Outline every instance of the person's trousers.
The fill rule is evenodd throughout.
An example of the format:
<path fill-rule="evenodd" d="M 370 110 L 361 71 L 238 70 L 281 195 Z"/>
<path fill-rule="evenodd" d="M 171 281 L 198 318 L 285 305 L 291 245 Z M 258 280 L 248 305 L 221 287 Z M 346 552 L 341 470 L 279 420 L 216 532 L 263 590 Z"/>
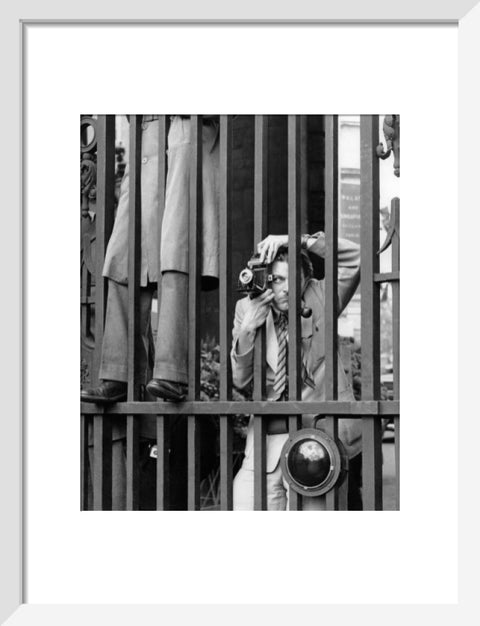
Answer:
<path fill-rule="evenodd" d="M 162 278 L 153 377 L 183 383 L 188 381 L 188 275 L 180 272 L 164 272 Z M 107 306 L 99 377 L 102 379 L 127 382 L 128 378 L 128 286 L 109 280 Z M 147 380 L 149 345 L 151 333 L 151 309 L 154 284 L 140 289 L 140 332 L 137 338 L 137 347 L 139 355 L 139 377 L 143 380 Z"/>
<path fill-rule="evenodd" d="M 266 475 L 267 489 L 267 510 L 272 511 L 284 511 L 289 509 L 288 502 L 288 498 L 289 486 L 282 473 L 280 461 L 274 470 Z M 254 470 L 241 467 L 234 479 L 233 490 L 233 510 L 254 510 Z M 302 501 L 302 510 L 326 510 L 326 503 L 324 495 L 317 497 L 304 497 Z"/>
<path fill-rule="evenodd" d="M 182 272 L 168 271 L 162 274 L 157 334 L 155 350 L 154 378 L 162 379 L 187 384 L 188 380 L 188 275 Z"/>

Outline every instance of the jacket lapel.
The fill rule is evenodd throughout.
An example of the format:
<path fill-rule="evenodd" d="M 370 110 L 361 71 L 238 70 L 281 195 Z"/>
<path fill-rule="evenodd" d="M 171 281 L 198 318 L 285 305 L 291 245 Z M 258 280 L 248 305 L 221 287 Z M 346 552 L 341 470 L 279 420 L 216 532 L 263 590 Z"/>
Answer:
<path fill-rule="evenodd" d="M 324 354 L 324 325 L 323 314 L 324 308 L 322 294 L 317 282 L 312 280 L 307 286 L 304 293 L 304 299 L 305 305 L 311 308 L 313 312 L 311 317 L 302 321 L 302 340 L 304 357 L 303 362 L 308 376 L 313 377 L 312 373 L 318 364 L 319 361 Z M 305 321 L 305 333 L 303 325 Z"/>

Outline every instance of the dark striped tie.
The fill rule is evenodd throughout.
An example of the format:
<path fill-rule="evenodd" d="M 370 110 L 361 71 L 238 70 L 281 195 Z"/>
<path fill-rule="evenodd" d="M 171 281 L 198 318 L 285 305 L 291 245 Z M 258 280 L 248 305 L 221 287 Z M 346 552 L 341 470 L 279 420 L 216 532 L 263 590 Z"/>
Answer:
<path fill-rule="evenodd" d="M 275 326 L 278 344 L 278 354 L 277 367 L 273 389 L 274 395 L 273 399 L 276 400 L 280 399 L 286 387 L 287 375 L 287 352 L 288 344 L 287 340 L 288 336 L 288 321 L 286 315 L 280 315 L 280 316 Z"/>

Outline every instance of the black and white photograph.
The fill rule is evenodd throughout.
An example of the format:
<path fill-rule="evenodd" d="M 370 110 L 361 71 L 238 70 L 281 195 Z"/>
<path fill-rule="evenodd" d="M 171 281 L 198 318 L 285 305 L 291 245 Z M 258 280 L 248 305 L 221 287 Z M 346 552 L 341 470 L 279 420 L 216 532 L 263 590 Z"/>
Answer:
<path fill-rule="evenodd" d="M 80 508 L 84 511 L 400 511 L 400 118 L 399 114 L 259 115 L 191 114 L 85 114 L 80 116 L 80 273 L 81 277 L 80 450 Z"/>
<path fill-rule="evenodd" d="M 51 3 L 32 9 L 23 1 L 4 8 L 4 173 L 3 305 L 1 458 L 2 525 L 0 623 L 134 624 L 149 621 L 237 624 L 323 620 L 334 622 L 470 624 L 477 613 L 475 570 L 475 462 L 478 424 L 471 406 L 476 386 L 477 325 L 476 286 L 478 213 L 475 209 L 478 90 L 474 81 L 480 29 L 480 0 L 402 3 L 355 2 L 247 3 L 99 4 L 81 8 Z M 403 284 L 400 298 L 400 229 Z"/>

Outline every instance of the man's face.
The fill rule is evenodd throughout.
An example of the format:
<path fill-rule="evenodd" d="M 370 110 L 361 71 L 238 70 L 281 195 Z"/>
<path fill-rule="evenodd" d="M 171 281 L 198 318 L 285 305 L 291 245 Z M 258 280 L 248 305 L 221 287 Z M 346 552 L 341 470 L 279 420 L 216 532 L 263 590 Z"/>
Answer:
<path fill-rule="evenodd" d="M 273 297 L 272 306 L 280 313 L 284 313 L 288 311 L 288 261 L 274 261 L 272 268 L 272 285 Z M 303 267 L 301 273 L 301 284 L 302 292 L 305 282 L 305 277 L 303 273 Z"/>
<path fill-rule="evenodd" d="M 279 312 L 287 312 L 289 304 L 288 299 L 288 261 L 275 261 L 272 266 L 272 289 L 274 296 L 272 303 L 272 306 Z M 304 281 L 303 270 L 301 273 L 302 289 Z"/>
<path fill-rule="evenodd" d="M 288 262 L 284 261 L 275 261 L 272 266 L 272 289 L 274 297 L 272 305 L 277 311 L 282 312 L 288 311 Z"/>

